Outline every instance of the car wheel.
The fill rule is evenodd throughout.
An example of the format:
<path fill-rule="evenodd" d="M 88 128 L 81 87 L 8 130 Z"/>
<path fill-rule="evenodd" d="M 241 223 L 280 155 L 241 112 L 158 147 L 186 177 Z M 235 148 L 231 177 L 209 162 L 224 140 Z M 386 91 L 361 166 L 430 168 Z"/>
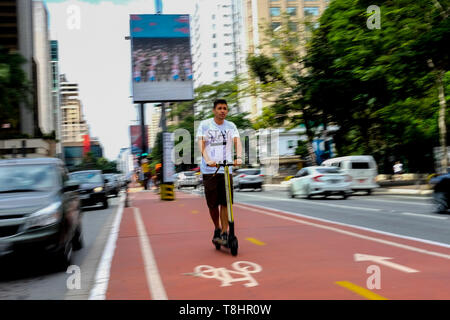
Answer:
<path fill-rule="evenodd" d="M 69 241 L 56 253 L 55 258 L 55 267 L 56 267 L 58 271 L 65 271 L 70 266 L 73 250 L 73 241 Z"/>
<path fill-rule="evenodd" d="M 448 209 L 448 205 L 446 196 L 444 192 L 435 192 L 433 195 L 433 212 L 436 213 L 446 213 Z"/>
<path fill-rule="evenodd" d="M 72 241 L 73 249 L 75 251 L 77 251 L 83 248 L 84 247 L 84 243 L 81 228 L 79 225 L 74 235 L 74 237 Z"/>
<path fill-rule="evenodd" d="M 107 209 L 109 207 L 108 200 L 109 199 L 105 198 L 102 203 L 102 209 Z"/>
<path fill-rule="evenodd" d="M 239 183 L 238 188 L 238 190 L 239 192 L 243 190 L 243 189 Z"/>
<path fill-rule="evenodd" d="M 305 193 L 306 199 L 311 199 L 312 197 L 310 193 L 310 186 L 307 186 L 306 189 Z"/>
<path fill-rule="evenodd" d="M 295 198 L 295 195 L 293 193 L 291 188 L 289 188 L 288 191 L 288 197 L 291 198 Z"/>
<path fill-rule="evenodd" d="M 370 189 L 367 190 L 367 195 L 371 195 L 372 194 L 372 190 Z"/>
<path fill-rule="evenodd" d="M 344 192 L 343 194 L 342 192 L 342 197 L 344 200 L 348 198 L 348 194 Z"/>

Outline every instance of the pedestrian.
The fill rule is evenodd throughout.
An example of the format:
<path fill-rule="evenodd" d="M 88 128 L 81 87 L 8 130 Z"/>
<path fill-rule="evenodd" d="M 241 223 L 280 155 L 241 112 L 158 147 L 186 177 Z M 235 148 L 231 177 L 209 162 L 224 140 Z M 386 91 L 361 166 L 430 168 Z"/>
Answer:
<path fill-rule="evenodd" d="M 213 105 L 213 111 L 214 117 L 201 122 L 197 132 L 197 142 L 202 154 L 202 160 L 200 168 L 202 174 L 206 200 L 209 211 L 214 227 L 213 243 L 219 241 L 226 245 L 228 238 L 228 225 L 227 206 L 224 173 L 224 169 L 222 166 L 215 176 L 217 163 L 223 163 L 224 160 L 237 166 L 242 165 L 242 147 L 237 127 L 234 123 L 225 119 L 229 111 L 226 100 L 222 99 L 217 99 Z M 233 144 L 236 151 L 236 159 L 233 159 L 232 148 Z M 231 182 L 231 189 L 233 194 L 232 180 Z M 232 172 L 232 168 L 230 166 L 230 176 Z"/>
<path fill-rule="evenodd" d="M 396 161 L 396 162 L 393 167 L 394 175 L 401 174 L 403 173 L 403 165 L 400 161 Z"/>
<path fill-rule="evenodd" d="M 394 180 L 399 180 L 401 179 L 401 175 L 403 172 L 403 165 L 400 161 L 396 161 L 394 165 L 393 166 L 394 176 Z"/>

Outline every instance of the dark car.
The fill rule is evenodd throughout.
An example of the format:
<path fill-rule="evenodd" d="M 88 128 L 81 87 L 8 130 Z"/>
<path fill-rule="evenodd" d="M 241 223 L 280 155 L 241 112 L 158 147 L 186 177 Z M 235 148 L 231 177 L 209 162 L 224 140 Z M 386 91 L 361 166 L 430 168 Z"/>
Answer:
<path fill-rule="evenodd" d="M 108 199 L 107 184 L 108 180 L 104 178 L 101 170 L 87 170 L 81 171 L 73 172 L 69 174 L 71 180 L 79 184 L 79 190 L 81 202 L 82 207 L 91 206 L 95 205 L 99 203 L 102 204 L 102 208 L 104 209 L 108 208 Z"/>
<path fill-rule="evenodd" d="M 103 174 L 105 178 L 108 182 L 107 183 L 107 191 L 108 195 L 113 195 L 116 197 L 118 196 L 122 187 L 121 188 L 121 183 L 118 178 L 116 174 Z"/>
<path fill-rule="evenodd" d="M 78 185 L 69 181 L 66 169 L 62 161 L 55 158 L 0 160 L 0 256 L 19 252 L 50 253 L 58 267 L 65 268 L 69 265 L 73 250 L 82 249 L 82 233 L 81 229 L 82 213 L 80 209 L 80 201 L 78 195 Z"/>
<path fill-rule="evenodd" d="M 434 178 L 429 181 L 433 186 L 433 207 L 434 207 L 433 211 L 437 213 L 445 213 L 449 210 L 450 192 L 450 173 L 447 173 Z"/>

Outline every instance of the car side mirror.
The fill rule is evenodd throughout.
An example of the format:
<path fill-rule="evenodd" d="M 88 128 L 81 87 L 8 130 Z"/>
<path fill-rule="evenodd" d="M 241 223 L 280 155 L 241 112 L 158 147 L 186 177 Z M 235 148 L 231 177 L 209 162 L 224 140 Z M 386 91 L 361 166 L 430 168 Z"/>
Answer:
<path fill-rule="evenodd" d="M 78 181 L 70 180 L 64 183 L 63 191 L 65 192 L 76 191 L 78 190 L 80 186 Z"/>

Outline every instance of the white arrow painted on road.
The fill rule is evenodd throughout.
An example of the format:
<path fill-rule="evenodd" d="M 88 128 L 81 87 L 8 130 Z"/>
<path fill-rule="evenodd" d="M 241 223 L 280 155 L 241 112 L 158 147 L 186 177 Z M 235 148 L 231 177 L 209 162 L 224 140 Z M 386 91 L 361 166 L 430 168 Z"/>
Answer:
<path fill-rule="evenodd" d="M 355 255 L 354 253 L 354 259 L 356 262 L 367 261 L 371 261 L 400 271 L 408 273 L 412 273 L 419 272 L 419 271 L 399 264 L 391 262 L 386 260 L 392 259 L 394 258 L 386 257 L 369 255 L 356 253 Z"/>

